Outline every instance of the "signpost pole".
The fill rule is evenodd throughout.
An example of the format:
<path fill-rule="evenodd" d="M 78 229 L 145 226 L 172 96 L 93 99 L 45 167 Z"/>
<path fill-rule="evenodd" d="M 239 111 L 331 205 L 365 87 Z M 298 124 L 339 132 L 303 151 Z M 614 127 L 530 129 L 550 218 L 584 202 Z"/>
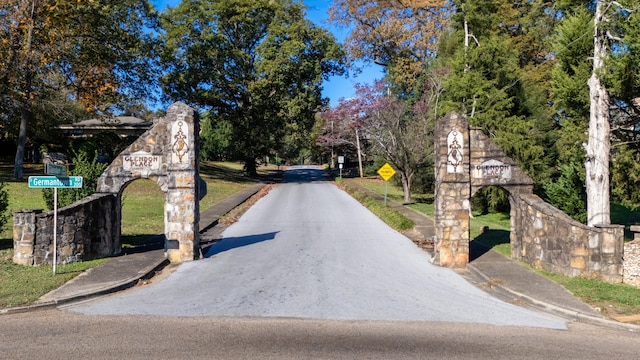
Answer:
<path fill-rule="evenodd" d="M 384 193 L 384 206 L 387 206 L 387 193 L 388 181 L 385 181 L 384 184 L 385 184 Z"/>
<path fill-rule="evenodd" d="M 66 167 L 52 164 L 47 164 L 45 170 L 50 176 L 29 176 L 29 188 L 53 188 L 54 190 L 53 238 L 53 274 L 55 275 L 57 271 L 57 205 L 58 199 L 57 188 L 81 188 L 83 183 L 83 178 L 80 176 L 76 176 L 66 177 Z M 51 174 L 55 174 L 52 177 Z"/>
<path fill-rule="evenodd" d="M 53 221 L 54 223 L 53 228 L 54 226 L 53 233 L 53 272 L 54 276 L 56 274 L 57 258 L 57 188 L 54 188 L 54 212 Z"/>

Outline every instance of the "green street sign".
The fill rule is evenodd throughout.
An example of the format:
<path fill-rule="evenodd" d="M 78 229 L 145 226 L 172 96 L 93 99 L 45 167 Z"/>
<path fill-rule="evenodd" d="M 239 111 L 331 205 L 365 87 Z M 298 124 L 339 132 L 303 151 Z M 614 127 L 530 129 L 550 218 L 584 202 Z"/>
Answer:
<path fill-rule="evenodd" d="M 58 176 L 62 176 L 62 177 L 66 176 L 66 166 L 62 165 L 51 164 L 47 163 L 46 165 L 45 163 L 45 174 L 47 175 Z"/>
<path fill-rule="evenodd" d="M 81 176 L 57 177 L 59 176 L 29 176 L 28 186 L 31 188 L 81 188 L 83 184 L 83 177 Z"/>

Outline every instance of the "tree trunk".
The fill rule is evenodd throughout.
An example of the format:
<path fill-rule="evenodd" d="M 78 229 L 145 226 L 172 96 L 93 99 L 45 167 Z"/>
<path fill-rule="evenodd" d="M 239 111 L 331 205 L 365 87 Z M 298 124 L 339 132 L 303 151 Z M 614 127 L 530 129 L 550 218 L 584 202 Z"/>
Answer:
<path fill-rule="evenodd" d="M 401 180 L 403 188 L 404 202 L 405 203 L 410 203 L 411 201 L 411 191 L 410 193 L 411 180 L 412 176 L 407 174 L 404 173 L 406 172 L 401 172 Z"/>
<path fill-rule="evenodd" d="M 21 112 L 21 119 L 19 131 L 18 140 L 14 162 L 13 178 L 17 180 L 23 180 L 23 166 L 26 143 L 27 129 L 30 112 L 31 89 L 33 76 L 31 59 L 32 41 L 34 26 L 35 0 L 30 3 L 26 3 L 28 7 L 30 5 L 31 9 L 25 8 L 30 13 L 26 39 L 23 50 L 26 63 L 23 70 L 25 78 L 22 90 L 24 95 Z"/>
<path fill-rule="evenodd" d="M 256 176 L 257 174 L 257 168 L 255 158 L 252 158 L 248 157 L 245 159 L 244 170 L 245 174 L 249 176 Z"/>
<path fill-rule="evenodd" d="M 26 141 L 27 128 L 29 115 L 28 104 L 24 104 L 21 113 L 21 119 L 18 140 L 14 163 L 13 178 L 17 180 L 23 180 L 23 166 Z"/>
<path fill-rule="evenodd" d="M 363 178 L 363 169 L 362 162 L 361 149 L 360 144 L 358 127 L 357 126 L 355 127 L 356 141 L 357 152 L 358 158 L 359 168 L 359 172 L 360 178 Z"/>
<path fill-rule="evenodd" d="M 590 97 L 590 105 L 589 138 L 586 147 L 586 162 L 585 167 L 586 173 L 587 209 L 587 225 L 592 226 L 600 224 L 605 225 L 610 224 L 610 194 L 609 163 L 610 151 L 609 96 L 607 90 L 602 83 L 598 75 L 604 66 L 604 60 L 607 51 L 605 34 L 599 25 L 603 20 L 603 15 L 604 2 L 598 0 L 595 19 L 593 73 L 588 82 Z"/>

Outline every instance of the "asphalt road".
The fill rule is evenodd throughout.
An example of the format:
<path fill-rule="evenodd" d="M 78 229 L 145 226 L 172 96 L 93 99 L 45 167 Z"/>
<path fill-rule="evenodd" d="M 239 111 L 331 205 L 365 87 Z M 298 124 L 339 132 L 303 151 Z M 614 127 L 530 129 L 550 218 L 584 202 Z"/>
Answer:
<path fill-rule="evenodd" d="M 333 185 L 321 181 L 321 172 L 299 169 L 289 173 L 288 182 L 279 186 L 259 202 L 236 224 L 225 233 L 226 238 L 209 250 L 210 258 L 178 266 L 174 272 L 167 271 L 150 285 L 138 287 L 103 298 L 58 309 L 0 315 L 0 359 L 157 359 L 443 359 L 581 359 L 635 359 L 638 355 L 640 333 L 569 322 L 567 326 L 559 320 L 503 303 L 486 295 L 462 280 L 455 272 L 429 265 L 427 255 L 406 239 L 388 228 Z"/>
<path fill-rule="evenodd" d="M 323 320 L 436 322 L 567 329 L 564 321 L 545 314 L 538 313 L 497 300 L 468 283 L 452 270 L 429 264 L 429 254 L 421 250 L 408 239 L 390 228 L 332 183 L 323 181 L 323 173 L 320 169 L 300 167 L 287 172 L 285 181 L 260 200 L 235 224 L 225 231 L 224 239 L 207 250 L 205 259 L 181 265 L 164 280 L 97 300 L 66 307 L 68 311 L 88 315 L 141 315 L 169 317 L 243 317 L 317 319 Z"/>
<path fill-rule="evenodd" d="M 479 324 L 428 322 L 348 321 L 270 318 L 234 318 L 143 316 L 98 316 L 77 314 L 55 310 L 0 316 L 0 358 L 10 360 L 35 359 L 86 360 L 190 359 L 315 359 L 437 359 L 441 360 L 498 359 L 520 360 L 559 359 L 567 360 L 618 359 L 637 359 L 640 334 L 579 324 L 569 324 L 569 331 L 524 327 L 496 326 Z"/>

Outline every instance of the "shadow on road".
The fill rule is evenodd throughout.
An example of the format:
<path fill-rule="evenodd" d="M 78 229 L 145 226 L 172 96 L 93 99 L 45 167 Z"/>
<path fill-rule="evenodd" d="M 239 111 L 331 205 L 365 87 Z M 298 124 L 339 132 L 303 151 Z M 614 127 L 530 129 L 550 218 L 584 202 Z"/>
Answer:
<path fill-rule="evenodd" d="M 278 232 L 272 232 L 263 234 L 246 236 L 240 237 L 227 237 L 215 243 L 209 247 L 203 249 L 204 257 L 207 258 L 228 250 L 241 247 L 246 246 L 265 241 L 273 240 Z"/>
<path fill-rule="evenodd" d="M 325 169 L 313 166 L 292 166 L 285 172 L 284 177 L 284 183 L 304 183 L 322 181 L 328 181 L 329 177 Z"/>

